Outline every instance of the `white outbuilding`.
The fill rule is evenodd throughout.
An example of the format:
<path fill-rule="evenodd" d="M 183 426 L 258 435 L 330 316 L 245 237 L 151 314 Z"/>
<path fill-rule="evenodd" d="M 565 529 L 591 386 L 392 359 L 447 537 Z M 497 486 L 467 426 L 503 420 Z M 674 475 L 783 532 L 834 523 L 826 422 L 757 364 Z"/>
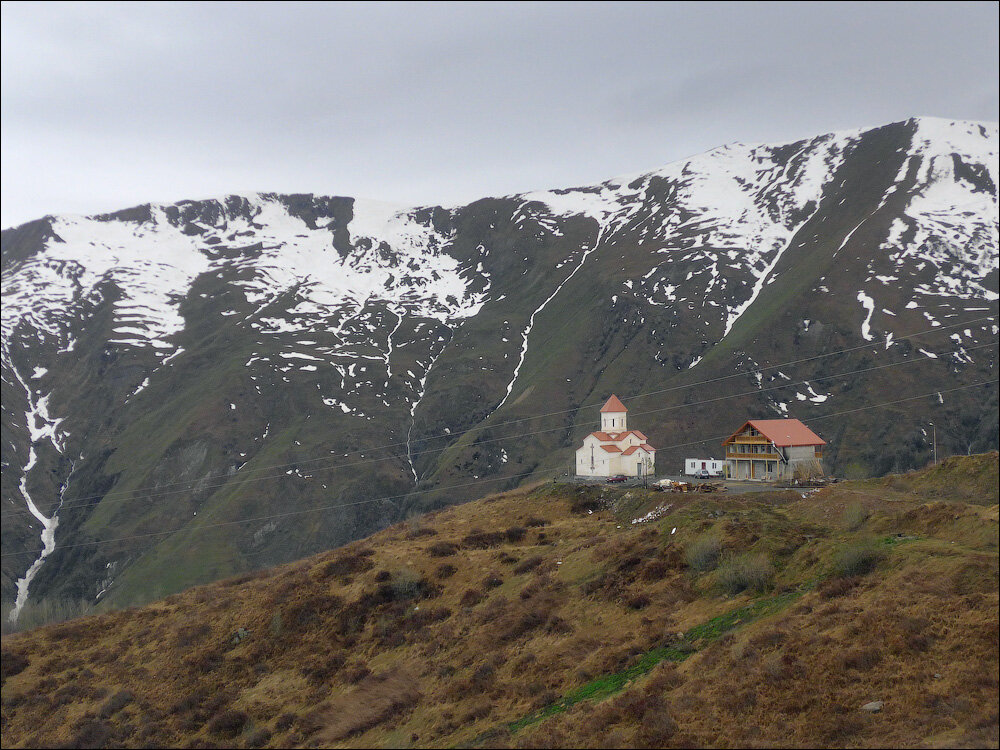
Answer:
<path fill-rule="evenodd" d="M 617 396 L 612 395 L 601 409 L 601 430 L 593 432 L 585 437 L 582 445 L 576 452 L 576 475 L 606 477 L 617 475 L 638 476 L 652 476 L 655 472 L 655 448 L 648 444 L 646 436 L 638 430 L 630 430 L 627 426 L 627 410 Z"/>
<path fill-rule="evenodd" d="M 685 460 L 685 475 L 692 476 L 698 475 L 703 470 L 707 471 L 710 476 L 723 476 L 725 468 L 725 461 L 712 458 L 702 459 L 694 459 L 690 458 Z"/>

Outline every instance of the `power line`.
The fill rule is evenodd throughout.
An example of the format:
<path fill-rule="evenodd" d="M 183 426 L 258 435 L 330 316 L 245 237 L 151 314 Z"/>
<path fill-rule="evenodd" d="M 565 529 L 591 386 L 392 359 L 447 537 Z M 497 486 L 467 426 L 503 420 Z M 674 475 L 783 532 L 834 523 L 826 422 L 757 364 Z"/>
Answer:
<path fill-rule="evenodd" d="M 342 508 L 400 499 L 414 495 L 423 494 L 421 490 L 394 495 L 286 512 L 230 521 L 219 522 L 196 527 L 189 530 L 196 531 L 238 525 Z M 884 407 L 946 393 L 964 390 L 985 385 L 996 384 L 1000 381 L 995 380 L 976 383 L 943 390 L 937 390 L 920 395 L 832 413 L 816 417 L 811 417 L 811 422 L 855 412 Z M 173 534 L 186 528 L 182 526 L 171 530 L 124 536 L 115 538 L 62 545 L 57 549 L 65 549 L 104 544 L 135 539 L 146 539 Z M 499 481 L 509 480 L 514 477 L 504 476 L 433 488 L 437 490 L 446 490 L 478 485 Z M 715 440 L 723 440 L 730 435 L 726 434 L 717 437 L 665 446 L 662 450 L 691 446 Z M 0 557 L 8 557 L 26 554 L 38 554 L 30 549 L 16 552 L 3 553 Z"/>
<path fill-rule="evenodd" d="M 875 343 L 868 343 L 863 345 L 842 349 L 827 353 L 712 378 L 627 396 L 624 400 L 631 400 L 719 382 L 730 379 L 818 360 L 863 349 L 872 349 Z M 459 433 L 440 433 L 415 439 L 409 442 L 428 442 L 435 439 L 448 438 L 457 439 L 471 433 L 485 429 L 498 429 L 510 425 L 579 411 L 601 405 L 603 401 L 583 405 L 573 408 L 543 413 L 493 424 L 480 424 Z M 70 504 L 62 507 L 82 507 L 72 501 L 95 500 L 115 498 L 119 495 L 130 495 L 137 499 L 187 492 L 188 489 L 147 494 L 151 488 L 139 488 L 132 490 L 123 490 L 101 494 L 70 498 Z M 984 316 L 967 321 L 941 326 L 892 339 L 893 343 L 953 328 L 968 327 L 978 322 L 993 320 L 993 316 Z M 330 455 L 311 457 L 280 464 L 273 464 L 248 469 L 244 475 L 275 469 L 281 469 L 330 460 Z M 159 490 L 169 487 L 190 486 L 207 479 L 228 478 L 229 474 L 220 473 L 203 476 L 199 479 L 165 483 L 154 489 Z M 407 446 L 405 440 L 365 449 L 368 453 L 395 448 Z M 383 460 L 392 460 L 397 456 L 389 456 L 382 459 L 367 459 L 363 461 L 340 464 L 336 467 L 348 467 L 361 465 Z M 448 446 L 409 454 L 413 457 L 446 450 Z M 218 484 L 202 486 L 206 488 L 225 486 L 229 481 Z M 281 475 L 269 475 L 260 479 L 267 479 L 285 476 Z M 983 348 L 983 345 L 968 348 L 967 351 Z M 23 513 L 27 511 L 4 511 L 8 513 Z M 635 412 L 640 415 L 654 412 Z M 810 378 L 810 380 L 819 380 L 824 378 Z M 525 436 L 539 433 L 526 433 Z M 317 467 L 321 469 L 335 467 Z M 884 342 L 890 343 L 887 337 Z"/>
<path fill-rule="evenodd" d="M 633 417 L 681 409 L 751 395 L 756 395 L 795 386 L 910 364 L 924 363 L 924 360 L 914 358 L 897 362 L 796 381 L 791 381 L 773 386 L 681 404 L 677 404 L 650 410 L 634 412 Z M 191 488 L 185 488 L 135 495 L 128 497 L 104 499 L 99 496 L 88 498 L 76 498 L 79 500 L 92 499 L 96 502 L 61 503 L 60 510 L 139 500 L 146 500 L 190 492 Z M 239 477 L 235 475 L 224 482 L 204 485 L 198 489 L 209 489 L 221 487 L 237 488 L 246 484 L 289 476 L 290 471 L 279 474 Z M 359 461 L 314 467 L 312 471 L 334 470 L 393 460 L 397 456 L 386 456 Z M 529 432 L 478 441 L 476 445 L 482 445 L 557 431 L 571 429 L 564 426 L 559 426 Z M 420 456 L 447 450 L 449 445 L 409 454 L 413 456 Z M 27 515 L 31 511 L 23 510 L 4 511 L 4 516 Z M 968 348 L 964 351 L 971 351 L 996 345 L 992 342 Z"/>

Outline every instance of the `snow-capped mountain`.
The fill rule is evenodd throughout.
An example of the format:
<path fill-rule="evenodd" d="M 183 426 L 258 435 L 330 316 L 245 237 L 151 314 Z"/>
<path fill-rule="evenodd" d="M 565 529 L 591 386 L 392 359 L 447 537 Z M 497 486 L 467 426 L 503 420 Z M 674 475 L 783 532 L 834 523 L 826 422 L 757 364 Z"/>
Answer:
<path fill-rule="evenodd" d="M 708 456 L 745 415 L 794 415 L 811 423 L 828 440 L 827 467 L 840 473 L 877 473 L 914 466 L 927 456 L 926 430 L 932 421 L 951 451 L 996 447 L 996 350 L 998 285 L 997 125 L 922 119 L 777 145 L 732 144 L 655 171 L 577 188 L 484 199 L 463 207 L 406 208 L 347 198 L 262 194 L 146 206 L 94 217 L 48 217 L 2 233 L 3 611 L 41 597 L 124 604 L 349 541 L 410 513 L 494 491 L 563 468 L 601 401 L 612 389 L 624 398 L 658 448 L 661 472 L 687 454 Z"/>

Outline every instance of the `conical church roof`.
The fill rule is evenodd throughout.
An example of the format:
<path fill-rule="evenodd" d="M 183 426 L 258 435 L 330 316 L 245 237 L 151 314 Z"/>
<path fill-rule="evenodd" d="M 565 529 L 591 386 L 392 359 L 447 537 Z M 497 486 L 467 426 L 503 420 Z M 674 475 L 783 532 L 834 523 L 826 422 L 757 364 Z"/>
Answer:
<path fill-rule="evenodd" d="M 601 413 L 612 412 L 627 412 L 626 408 L 616 395 L 612 394 L 612 395 L 601 409 Z"/>

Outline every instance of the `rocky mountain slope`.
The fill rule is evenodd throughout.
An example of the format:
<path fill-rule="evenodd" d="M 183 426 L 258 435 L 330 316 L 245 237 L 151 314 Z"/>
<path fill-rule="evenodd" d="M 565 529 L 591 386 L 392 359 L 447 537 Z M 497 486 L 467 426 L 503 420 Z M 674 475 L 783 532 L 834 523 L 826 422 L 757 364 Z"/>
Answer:
<path fill-rule="evenodd" d="M 85 618 L 8 637 L 3 640 L 2 724 L 5 747 L 176 747 L 996 747 L 998 698 L 998 455 L 951 458 L 927 470 L 882 479 L 846 482 L 808 493 L 790 490 L 737 496 L 680 494 L 548 483 L 438 511 L 334 551 L 276 569 L 195 588 L 147 607 Z"/>
<path fill-rule="evenodd" d="M 49 217 L 2 232 L 2 595 L 4 612 L 45 601 L 119 606 L 144 601 L 199 583 L 344 544 L 409 515 L 568 470 L 576 442 L 593 427 L 599 406 L 613 390 L 657 449 L 659 471 L 675 471 L 685 455 L 719 455 L 719 441 L 748 416 L 790 415 L 802 418 L 828 440 L 828 470 L 858 477 L 922 464 L 929 455 L 933 421 L 940 451 L 961 453 L 997 447 L 997 125 L 919 119 L 768 147 L 732 144 L 658 170 L 585 187 L 484 199 L 465 206 L 407 209 L 348 198 L 264 194 L 146 206 L 94 217 Z"/>

